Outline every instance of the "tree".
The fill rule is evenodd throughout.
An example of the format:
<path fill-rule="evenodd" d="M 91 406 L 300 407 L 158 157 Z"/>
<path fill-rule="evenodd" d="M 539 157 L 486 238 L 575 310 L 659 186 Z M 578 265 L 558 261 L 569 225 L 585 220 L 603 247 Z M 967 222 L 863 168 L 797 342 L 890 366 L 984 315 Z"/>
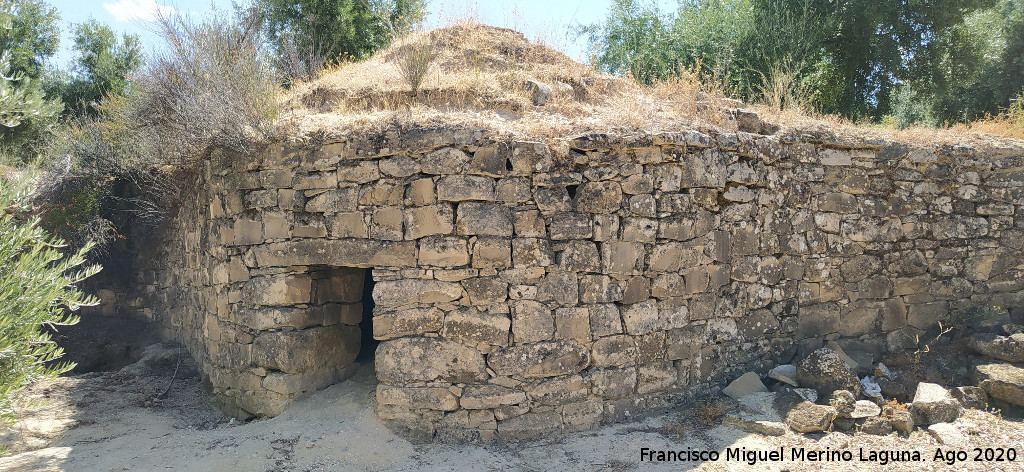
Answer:
<path fill-rule="evenodd" d="M 38 217 L 23 221 L 21 216 L 33 179 L 30 175 L 12 180 L 0 179 L 0 282 L 0 423 L 10 424 L 15 420 L 18 394 L 27 384 L 56 376 L 75 367 L 70 363 L 54 363 L 62 354 L 62 349 L 56 345 L 44 328 L 75 323 L 78 319 L 70 313 L 79 307 L 97 303 L 96 299 L 82 293 L 75 285 L 100 270 L 98 266 L 83 266 L 88 246 L 67 257 L 60 251 L 64 244 L 59 238 L 46 234 L 38 224 Z"/>
<path fill-rule="evenodd" d="M 646 84 L 699 65 L 723 80 L 726 90 L 746 100 L 764 100 L 768 95 L 801 94 L 820 111 L 860 119 L 877 119 L 892 112 L 897 91 L 906 84 L 920 82 L 922 92 L 898 94 L 902 97 L 933 97 L 924 84 L 950 91 L 955 98 L 964 96 L 953 85 L 971 82 L 964 78 L 982 75 L 985 53 L 977 34 L 969 35 L 969 19 L 1001 2 L 1010 11 L 1021 12 L 1020 0 L 942 0 L 916 1 L 866 0 L 682 0 L 677 13 L 662 16 L 653 6 L 640 8 L 635 0 L 616 0 L 603 23 L 584 28 L 597 50 L 596 65 L 612 72 L 629 73 Z M 1020 84 L 1019 68 L 1007 67 L 1013 54 L 1004 55 L 992 72 L 1013 84 Z M 1005 43 L 1021 34 L 1007 30 Z M 1001 21 L 1002 27 L 1012 29 L 1013 21 Z"/>
<path fill-rule="evenodd" d="M 298 77 L 314 75 L 324 62 L 350 58 L 359 60 L 386 46 L 397 36 L 407 31 L 422 19 L 424 12 L 424 0 L 258 0 L 257 6 L 265 20 L 265 27 L 269 36 L 276 46 L 279 57 L 289 60 L 285 67 L 289 75 Z"/>
<path fill-rule="evenodd" d="M 141 52 L 138 37 L 126 34 L 119 40 L 110 28 L 91 19 L 88 23 L 75 25 L 74 37 L 76 57 L 73 69 L 74 76 L 64 80 L 57 79 L 54 91 L 59 93 L 66 107 L 65 116 L 73 115 L 94 117 L 98 114 L 95 108 L 107 95 L 123 95 L 127 90 L 131 74 L 136 71 L 141 64 Z"/>
<path fill-rule="evenodd" d="M 0 124 L 0 155 L 7 160 L 26 162 L 33 160 L 37 157 L 43 141 L 47 139 L 61 109 L 59 101 L 46 99 L 40 80 L 46 59 L 55 53 L 59 42 L 59 32 L 56 26 L 57 17 L 56 10 L 39 0 L 0 0 L 0 54 L 4 59 L 3 77 L 0 81 L 8 104 L 4 122 Z M 17 102 L 21 106 L 11 106 Z"/>

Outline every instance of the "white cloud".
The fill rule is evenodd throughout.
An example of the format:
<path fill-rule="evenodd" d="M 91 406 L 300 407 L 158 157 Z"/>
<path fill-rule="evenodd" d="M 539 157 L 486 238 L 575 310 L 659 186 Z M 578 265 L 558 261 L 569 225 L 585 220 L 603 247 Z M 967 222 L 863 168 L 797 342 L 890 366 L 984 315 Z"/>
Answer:
<path fill-rule="evenodd" d="M 103 8 L 119 22 L 134 20 L 150 21 L 154 21 L 160 13 L 167 15 L 175 13 L 175 9 L 171 6 L 158 4 L 155 0 L 120 0 L 115 3 L 102 3 Z"/>

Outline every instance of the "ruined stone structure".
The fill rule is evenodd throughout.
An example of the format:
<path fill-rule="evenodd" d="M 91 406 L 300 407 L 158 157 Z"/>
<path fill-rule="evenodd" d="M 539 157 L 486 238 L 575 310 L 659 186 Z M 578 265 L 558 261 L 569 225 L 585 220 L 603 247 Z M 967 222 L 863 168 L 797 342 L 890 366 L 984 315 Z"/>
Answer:
<path fill-rule="evenodd" d="M 140 256 L 136 294 L 126 300 L 188 346 L 226 411 L 237 416 L 274 416 L 298 396 L 346 378 L 359 349 L 361 324 L 371 323 L 376 348 L 377 414 L 393 427 L 427 439 L 527 438 L 592 428 L 722 384 L 748 368 L 762 371 L 834 339 L 850 352 L 872 353 L 914 346 L 941 322 L 954 320 L 980 306 L 998 304 L 1018 313 L 1024 306 L 1021 250 L 1024 240 L 1024 148 L 923 147 L 879 140 L 846 140 L 820 133 L 784 131 L 773 136 L 712 130 L 628 136 L 587 135 L 556 144 L 508 140 L 474 129 L 418 129 L 332 137 L 320 143 L 279 143 L 251 156 L 217 153 L 198 174 L 179 213 Z M 363 287 L 366 271 L 372 273 L 372 319 L 362 319 Z"/>

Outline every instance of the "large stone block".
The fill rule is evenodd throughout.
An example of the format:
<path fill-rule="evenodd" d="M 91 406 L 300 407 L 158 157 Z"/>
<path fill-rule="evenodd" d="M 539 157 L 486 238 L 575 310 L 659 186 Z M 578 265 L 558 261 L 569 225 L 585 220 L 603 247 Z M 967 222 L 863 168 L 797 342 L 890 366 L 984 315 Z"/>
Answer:
<path fill-rule="evenodd" d="M 495 183 L 494 179 L 486 176 L 466 175 L 448 175 L 441 178 L 437 181 L 437 195 L 439 200 L 444 201 L 452 201 L 456 202 L 473 200 L 484 201 L 495 201 Z"/>
<path fill-rule="evenodd" d="M 467 307 L 449 312 L 445 317 L 444 326 L 441 332 L 442 337 L 460 342 L 467 345 L 485 344 L 492 346 L 504 346 L 508 344 L 511 322 L 507 315 L 487 312 L 471 307 Z"/>
<path fill-rule="evenodd" d="M 474 268 L 487 269 L 504 269 L 512 266 L 512 245 L 511 240 L 507 238 L 491 237 L 478 237 L 472 247 L 472 265 Z"/>
<path fill-rule="evenodd" d="M 590 374 L 590 381 L 591 387 L 594 393 L 605 398 L 614 399 L 619 399 L 628 397 L 633 395 L 636 389 L 637 377 L 636 368 L 630 367 L 628 368 L 617 368 L 601 369 L 594 371 Z"/>
<path fill-rule="evenodd" d="M 464 388 L 460 402 L 462 408 L 474 410 L 497 408 L 502 406 L 523 404 L 527 402 L 527 396 L 524 391 L 502 386 L 490 384 L 483 385 L 469 385 Z"/>
<path fill-rule="evenodd" d="M 433 235 L 444 235 L 451 234 L 454 229 L 454 212 L 449 204 L 440 204 L 411 208 L 407 208 L 404 213 L 405 225 L 405 239 L 411 240 Z"/>
<path fill-rule="evenodd" d="M 390 307 L 426 303 L 445 303 L 455 301 L 463 296 L 464 292 L 459 284 L 434 280 L 410 279 L 380 281 L 375 284 L 373 291 L 374 300 L 377 305 L 383 307 Z"/>
<path fill-rule="evenodd" d="M 637 272 L 641 267 L 643 260 L 643 245 L 638 243 L 626 242 L 613 242 L 601 243 L 601 249 L 602 253 L 601 258 L 603 272 L 611 274 L 632 274 Z"/>
<path fill-rule="evenodd" d="M 618 305 L 611 303 L 604 303 L 602 304 L 589 305 L 591 319 L 590 324 L 593 338 L 597 338 L 610 335 L 622 333 L 622 323 Z"/>
<path fill-rule="evenodd" d="M 312 296 L 312 278 L 304 273 L 299 275 L 293 275 L 262 277 L 253 277 L 242 286 L 242 299 L 248 304 L 259 306 L 281 306 L 310 303 Z"/>
<path fill-rule="evenodd" d="M 456 230 L 457 234 L 464 235 L 499 236 L 513 236 L 513 227 L 510 209 L 506 207 L 488 203 L 465 202 L 458 205 L 457 211 Z"/>
<path fill-rule="evenodd" d="M 590 313 L 588 308 L 582 307 L 571 307 L 567 308 L 559 308 L 555 310 L 555 316 L 556 338 L 576 340 L 582 344 L 589 344 L 591 340 Z"/>
<path fill-rule="evenodd" d="M 491 277 L 472 277 L 461 282 L 469 297 L 471 304 L 478 306 L 485 306 L 506 301 L 508 298 L 508 292 L 509 284 L 497 278 Z"/>
<path fill-rule="evenodd" d="M 592 346 L 592 362 L 595 367 L 622 367 L 631 366 L 635 364 L 638 353 L 632 336 L 626 335 L 613 335 L 595 340 Z"/>
<path fill-rule="evenodd" d="M 559 305 L 566 306 L 575 306 L 578 302 L 578 282 L 576 274 L 572 272 L 557 271 L 559 272 L 549 272 L 545 278 L 541 280 L 538 286 L 537 300 L 554 302 Z"/>
<path fill-rule="evenodd" d="M 305 207 L 305 212 L 313 212 L 334 213 L 355 211 L 358 203 L 359 191 L 359 187 L 351 187 L 342 189 L 327 191 L 316 196 L 307 201 Z"/>
<path fill-rule="evenodd" d="M 468 154 L 458 149 L 451 147 L 445 147 L 420 157 L 419 161 L 422 172 L 429 174 L 458 174 L 464 172 L 471 159 Z"/>
<path fill-rule="evenodd" d="M 442 328 L 443 312 L 436 308 L 431 307 L 427 308 L 410 308 L 392 312 L 385 312 L 374 315 L 372 323 L 374 340 L 386 340 L 400 337 L 420 335 L 431 332 L 439 332 Z"/>
<path fill-rule="evenodd" d="M 579 289 L 580 295 L 579 295 L 581 303 L 610 303 L 622 300 L 622 290 L 618 283 L 612 281 L 610 277 L 606 275 L 585 275 L 580 277 Z"/>
<path fill-rule="evenodd" d="M 442 267 L 457 267 L 469 264 L 470 258 L 466 241 L 464 238 L 445 236 L 429 236 L 420 240 L 419 245 L 419 265 Z"/>
<path fill-rule="evenodd" d="M 560 405 L 581 400 L 587 396 L 588 391 L 581 375 L 571 375 L 564 377 L 542 380 L 531 384 L 526 387 L 526 392 L 533 402 L 542 405 Z"/>
<path fill-rule="evenodd" d="M 840 325 L 840 311 L 838 306 L 834 303 L 823 303 L 801 307 L 798 316 L 798 325 L 796 335 L 798 339 L 819 337 L 839 331 Z"/>
<path fill-rule="evenodd" d="M 626 306 L 622 308 L 622 316 L 627 333 L 634 335 L 648 334 L 657 330 L 665 328 L 663 321 L 659 316 L 659 312 L 655 300 L 646 300 L 646 301 Z"/>
<path fill-rule="evenodd" d="M 559 213 L 551 216 L 548 231 L 551 239 L 556 240 L 587 239 L 591 238 L 593 234 L 592 223 L 589 215 L 578 213 Z"/>
<path fill-rule="evenodd" d="M 527 238 L 514 238 L 512 241 L 512 261 L 515 268 L 543 267 L 552 265 L 554 257 L 547 240 L 543 239 Z"/>
<path fill-rule="evenodd" d="M 427 382 L 440 381 L 454 383 L 477 383 L 485 381 L 488 377 L 484 356 L 476 349 L 460 343 L 437 338 L 417 337 L 404 337 L 380 342 L 375 357 L 375 365 L 378 379 L 385 384 L 405 384 L 413 382 Z"/>
<path fill-rule="evenodd" d="M 370 238 L 389 241 L 399 241 L 403 240 L 403 222 L 404 218 L 402 209 L 395 207 L 378 207 L 372 211 L 370 215 L 369 234 Z"/>
<path fill-rule="evenodd" d="M 255 338 L 252 349 L 255 362 L 259 366 L 288 373 L 302 372 L 319 368 L 328 365 L 344 365 L 352 362 L 358 354 L 360 347 L 360 329 L 356 326 L 339 324 L 334 326 L 318 327 L 293 331 L 277 331 L 263 332 Z"/>
<path fill-rule="evenodd" d="M 533 378 L 554 377 L 572 374 L 584 370 L 590 363 L 590 356 L 588 350 L 578 343 L 570 340 L 559 340 L 557 341 L 520 345 L 499 349 L 490 353 L 487 358 L 487 365 L 499 375 L 520 378 Z"/>
<path fill-rule="evenodd" d="M 533 300 L 516 300 L 511 303 L 512 319 L 512 331 L 515 343 L 530 343 L 550 340 L 554 338 L 554 318 L 553 311 L 543 304 Z"/>
<path fill-rule="evenodd" d="M 379 384 L 376 391 L 376 397 L 378 405 L 393 405 L 410 409 L 423 409 L 447 411 L 453 411 L 459 408 L 459 399 L 447 387 L 401 387 Z"/>
<path fill-rule="evenodd" d="M 579 188 L 575 203 L 575 207 L 576 211 L 584 213 L 591 213 L 606 214 L 613 213 L 620 209 L 622 204 L 622 190 L 619 182 L 607 181 L 602 181 L 598 182 L 588 182 L 584 184 Z"/>

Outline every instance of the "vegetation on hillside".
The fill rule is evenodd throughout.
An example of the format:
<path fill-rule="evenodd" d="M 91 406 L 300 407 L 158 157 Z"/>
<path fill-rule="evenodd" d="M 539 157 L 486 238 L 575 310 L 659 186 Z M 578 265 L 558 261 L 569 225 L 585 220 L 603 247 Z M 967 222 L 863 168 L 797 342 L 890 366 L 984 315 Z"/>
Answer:
<path fill-rule="evenodd" d="M 664 13 L 642 0 L 616 0 L 604 22 L 582 28 L 593 48 L 595 65 L 603 71 L 628 75 L 643 83 L 653 83 L 696 69 L 720 82 L 725 90 L 740 99 L 808 109 L 865 121 L 886 121 L 903 126 L 918 123 L 932 126 L 973 120 L 1005 110 L 1024 90 L 1024 0 L 940 0 L 929 2 L 894 2 L 887 0 L 682 0 L 676 12 Z"/>

